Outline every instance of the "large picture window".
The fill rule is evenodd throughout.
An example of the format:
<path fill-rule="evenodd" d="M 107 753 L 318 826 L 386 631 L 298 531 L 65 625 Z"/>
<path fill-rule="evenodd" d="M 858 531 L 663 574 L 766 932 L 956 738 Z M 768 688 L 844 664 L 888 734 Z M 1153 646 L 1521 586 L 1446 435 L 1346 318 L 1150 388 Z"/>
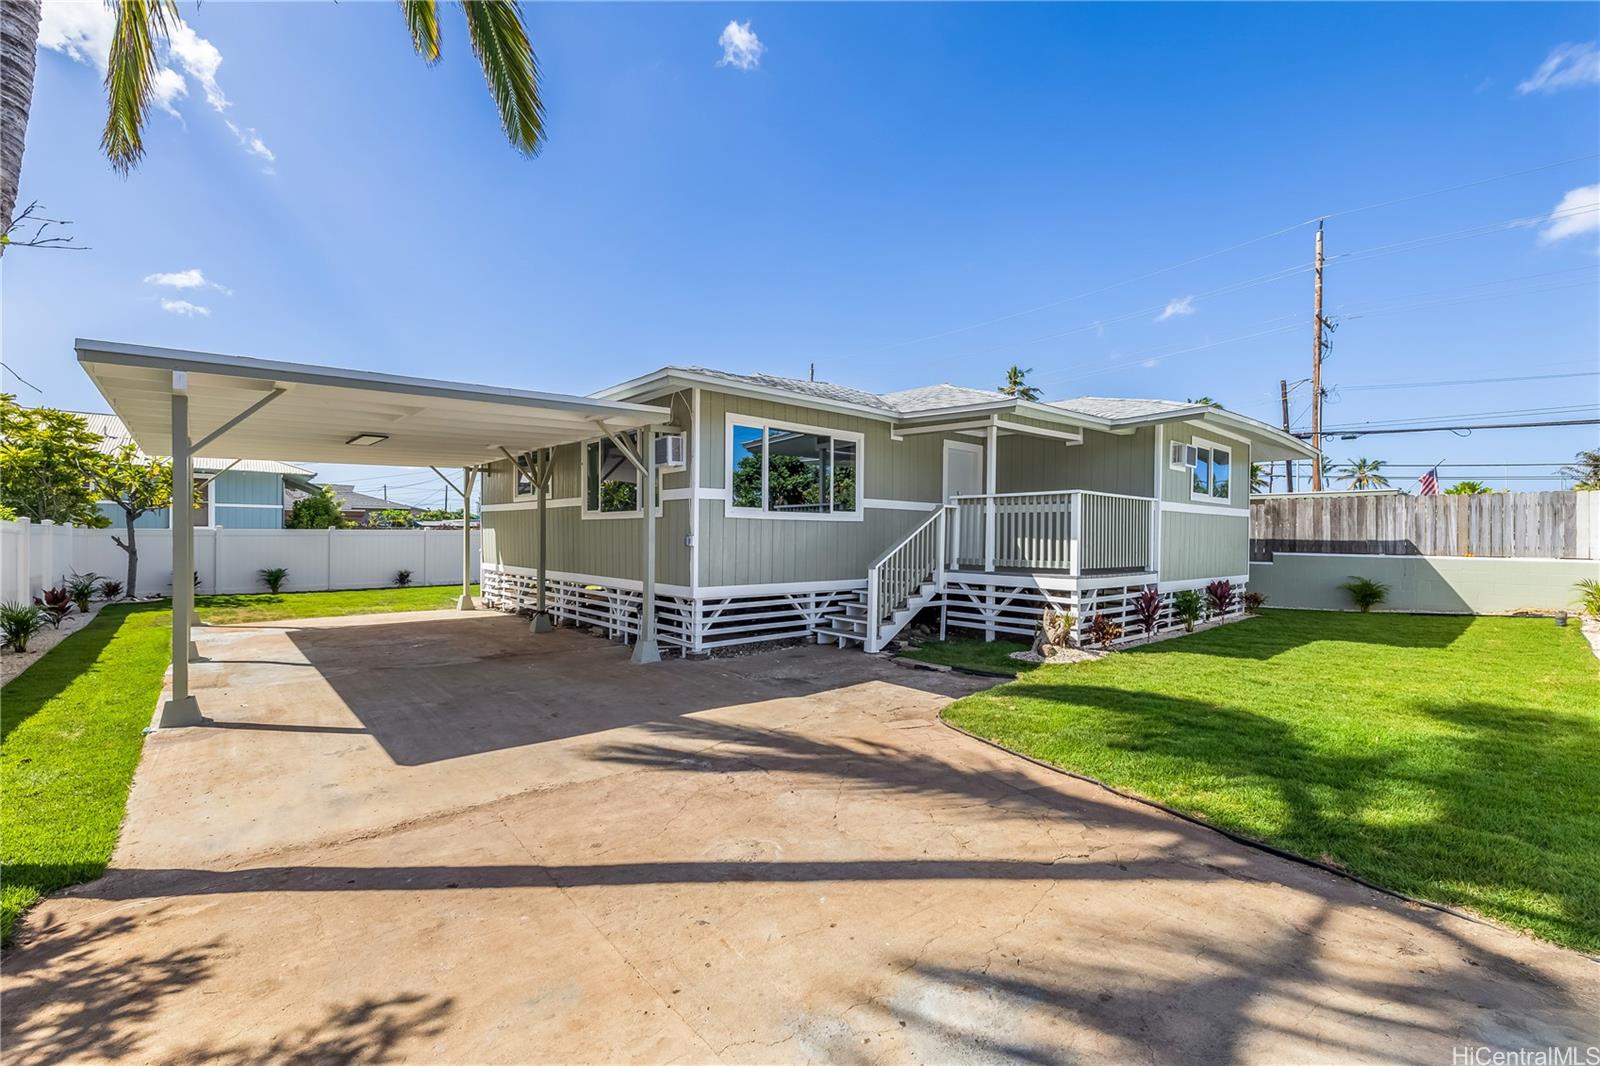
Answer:
<path fill-rule="evenodd" d="M 779 516 L 809 518 L 859 514 L 857 479 L 861 443 L 859 435 L 761 421 L 733 419 L 729 424 L 729 504 L 732 511 Z"/>

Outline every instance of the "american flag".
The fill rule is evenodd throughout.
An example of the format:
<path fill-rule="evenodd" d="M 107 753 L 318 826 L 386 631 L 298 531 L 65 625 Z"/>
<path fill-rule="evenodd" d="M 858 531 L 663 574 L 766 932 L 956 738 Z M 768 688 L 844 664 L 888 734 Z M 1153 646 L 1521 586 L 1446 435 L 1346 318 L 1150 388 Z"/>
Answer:
<path fill-rule="evenodd" d="M 1438 495 L 1440 491 L 1436 467 L 1420 477 L 1420 496 L 1427 496 Z"/>

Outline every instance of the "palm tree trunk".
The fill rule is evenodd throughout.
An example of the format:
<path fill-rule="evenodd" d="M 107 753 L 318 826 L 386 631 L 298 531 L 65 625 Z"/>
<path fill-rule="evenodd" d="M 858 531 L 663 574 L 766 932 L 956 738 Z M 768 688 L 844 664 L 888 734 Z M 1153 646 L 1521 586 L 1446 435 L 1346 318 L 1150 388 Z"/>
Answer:
<path fill-rule="evenodd" d="M 0 227 L 9 230 L 16 202 L 35 75 L 37 42 L 42 10 L 41 0 L 3 0 L 0 4 Z"/>

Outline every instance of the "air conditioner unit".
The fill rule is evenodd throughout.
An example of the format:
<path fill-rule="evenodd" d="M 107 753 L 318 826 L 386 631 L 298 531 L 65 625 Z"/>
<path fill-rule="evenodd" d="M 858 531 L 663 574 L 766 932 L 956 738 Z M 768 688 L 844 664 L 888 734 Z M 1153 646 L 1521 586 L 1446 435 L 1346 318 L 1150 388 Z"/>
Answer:
<path fill-rule="evenodd" d="M 655 466 L 663 470 L 683 470 L 686 465 L 686 444 L 684 434 L 663 434 L 655 437 Z"/>

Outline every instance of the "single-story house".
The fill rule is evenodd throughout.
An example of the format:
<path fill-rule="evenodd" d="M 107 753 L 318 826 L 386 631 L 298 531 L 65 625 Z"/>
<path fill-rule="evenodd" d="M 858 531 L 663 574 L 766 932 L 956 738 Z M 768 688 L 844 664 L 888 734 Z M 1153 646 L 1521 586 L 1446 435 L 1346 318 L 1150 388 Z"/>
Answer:
<path fill-rule="evenodd" d="M 342 515 L 347 520 L 359 526 L 368 526 L 373 513 L 386 510 L 402 511 L 412 515 L 423 513 L 423 509 L 412 505 L 390 501 L 383 497 L 355 491 L 353 484 L 328 484 L 339 503 Z M 286 525 L 296 502 L 322 490 L 323 485 L 311 483 L 309 479 L 289 478 L 285 481 L 282 505 Z"/>
<path fill-rule="evenodd" d="M 285 477 L 306 479 L 315 475 L 304 467 L 272 460 L 238 460 L 194 458 L 194 477 L 203 501 L 194 508 L 194 525 L 199 528 L 264 529 L 283 529 Z M 90 431 L 102 437 L 96 449 L 108 455 L 127 445 L 137 446 L 123 421 L 115 415 L 102 413 L 78 413 L 87 423 Z M 135 529 L 170 528 L 170 509 L 148 510 L 135 521 Z M 107 500 L 97 506 L 116 528 L 125 522 L 123 510 Z M 140 450 L 141 461 L 150 458 Z"/>
<path fill-rule="evenodd" d="M 654 570 L 659 641 L 694 652 L 741 643 L 808 636 L 878 650 L 922 609 L 935 606 L 948 624 L 995 634 L 1031 634 L 1047 604 L 1076 615 L 1080 628 L 1096 613 L 1127 622 L 1139 592 L 1152 585 L 1165 597 L 1224 577 L 1241 588 L 1248 580 L 1250 463 L 1316 457 L 1306 444 L 1265 423 L 1212 406 L 1162 400 L 1085 397 L 1046 403 L 948 384 L 877 394 L 829 383 L 674 365 L 603 390 L 593 398 L 667 407 L 672 422 L 655 427 L 654 464 L 660 473 Z M 587 440 L 504 456 L 483 468 L 482 597 L 502 609 L 536 609 L 542 567 L 547 613 L 627 639 L 638 630 L 643 538 L 639 434 L 597 427 Z"/>

